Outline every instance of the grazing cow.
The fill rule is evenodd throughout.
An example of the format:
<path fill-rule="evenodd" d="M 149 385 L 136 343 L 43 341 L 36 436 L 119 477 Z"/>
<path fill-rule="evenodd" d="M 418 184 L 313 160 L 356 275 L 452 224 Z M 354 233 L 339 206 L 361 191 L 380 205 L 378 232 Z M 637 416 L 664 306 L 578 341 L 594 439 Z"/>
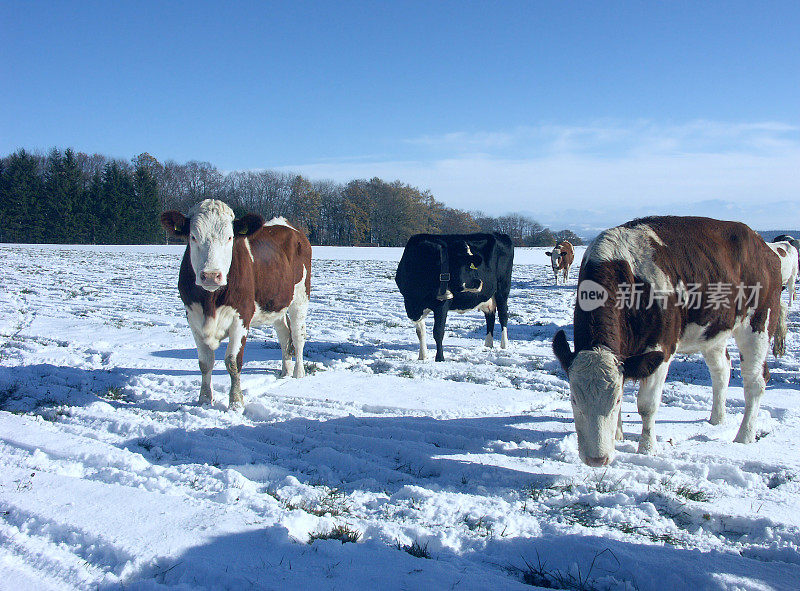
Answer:
<path fill-rule="evenodd" d="M 303 351 L 305 339 L 305 322 L 310 292 L 311 246 L 305 235 L 291 226 L 282 218 L 276 218 L 265 224 L 260 216 L 250 213 L 236 220 L 232 209 L 221 201 L 208 199 L 193 206 L 186 216 L 174 210 L 162 213 L 161 222 L 168 233 L 188 241 L 181 265 L 178 286 L 189 324 L 196 342 L 202 379 L 199 404 L 213 404 L 211 381 L 215 352 L 224 338 L 228 338 L 225 365 L 230 375 L 229 409 L 241 409 L 243 404 L 240 382 L 244 346 L 250 326 L 272 324 L 276 330 L 282 353 L 282 377 L 290 374 L 292 350 L 295 356 L 294 377 L 304 376 Z"/>
<path fill-rule="evenodd" d="M 652 453 L 655 448 L 654 420 L 670 362 L 675 353 L 702 353 L 709 368 L 713 385 L 712 425 L 723 422 L 731 365 L 726 345 L 731 334 L 739 347 L 745 399 L 745 413 L 735 441 L 745 443 L 754 441 L 759 404 L 769 375 L 765 361 L 770 339 L 774 337 L 773 354 L 782 354 L 786 332 L 786 307 L 780 301 L 781 282 L 779 261 L 758 234 L 744 224 L 699 217 L 665 217 L 642 218 L 602 232 L 587 249 L 581 264 L 574 320 L 575 352 L 571 351 L 563 330 L 557 332 L 553 341 L 553 351 L 568 375 L 580 457 L 588 466 L 604 466 L 614 458 L 614 439 L 622 440 L 620 406 L 625 379 L 639 380 L 637 403 L 643 424 L 638 453 Z"/>
<path fill-rule="evenodd" d="M 791 306 L 794 300 L 795 292 L 795 284 L 798 273 L 798 252 L 794 245 L 788 241 L 778 241 L 767 243 L 771 250 L 779 256 L 781 264 L 781 269 L 782 283 L 787 289 L 789 293 L 789 305 Z"/>
<path fill-rule="evenodd" d="M 460 313 L 478 308 L 485 313 L 487 330 L 485 346 L 492 347 L 496 311 L 502 328 L 501 348 L 506 348 L 508 343 L 507 330 L 508 306 L 514 250 L 511 240 L 507 235 L 495 232 L 487 233 L 441 235 L 417 234 L 409 239 L 398 267 L 395 280 L 403 297 L 407 316 L 415 323 L 420 345 L 419 359 L 424 360 L 427 355 L 424 319 L 433 310 L 434 318 L 433 333 L 437 349 L 435 361 L 443 361 L 443 341 L 446 318 L 449 309 Z"/>
<path fill-rule="evenodd" d="M 559 271 L 563 271 L 563 282 L 566 283 L 568 279 L 569 270 L 574 261 L 574 252 L 573 245 L 565 239 L 562 243 L 557 243 L 552 251 L 545 252 L 546 256 L 551 257 L 551 263 L 555 278 L 556 284 L 558 284 L 558 275 Z"/>

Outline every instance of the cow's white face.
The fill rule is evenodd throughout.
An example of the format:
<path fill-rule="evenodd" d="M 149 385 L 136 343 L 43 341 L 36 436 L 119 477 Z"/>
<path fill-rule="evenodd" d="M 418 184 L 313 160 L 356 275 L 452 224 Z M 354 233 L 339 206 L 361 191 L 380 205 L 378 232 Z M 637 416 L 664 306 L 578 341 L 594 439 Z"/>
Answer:
<path fill-rule="evenodd" d="M 561 247 L 556 247 L 550 252 L 551 262 L 552 268 L 555 273 L 558 270 L 562 254 Z"/>
<path fill-rule="evenodd" d="M 188 213 L 189 221 L 189 242 L 191 263 L 196 276 L 196 284 L 206 290 L 212 292 L 226 285 L 233 254 L 234 231 L 233 227 L 234 213 L 230 207 L 220 201 L 207 199 L 194 206 Z"/>
<path fill-rule="evenodd" d="M 599 348 L 578 352 L 569 368 L 568 376 L 570 384 L 571 400 L 578 439 L 579 454 L 583 462 L 591 466 L 602 466 L 612 462 L 615 452 L 615 437 L 622 398 L 623 376 L 619 363 L 615 355 L 609 350 Z"/>

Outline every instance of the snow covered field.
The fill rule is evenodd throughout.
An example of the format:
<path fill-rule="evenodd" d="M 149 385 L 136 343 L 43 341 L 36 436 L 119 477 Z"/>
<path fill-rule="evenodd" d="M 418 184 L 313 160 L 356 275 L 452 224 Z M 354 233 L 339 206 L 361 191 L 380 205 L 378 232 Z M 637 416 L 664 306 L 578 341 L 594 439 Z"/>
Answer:
<path fill-rule="evenodd" d="M 0 245 L 0 589 L 531 589 L 530 584 L 573 589 L 798 589 L 800 580 L 800 315 L 791 310 L 787 357 L 769 361 L 772 378 L 762 404 L 759 441 L 747 446 L 732 443 L 743 409 L 737 352 L 731 342 L 734 365 L 725 426 L 707 424 L 711 403 L 710 375 L 698 355 L 673 362 L 656 424 L 661 450 L 651 458 L 635 454 L 640 425 L 632 388 L 627 388 L 623 407 L 626 439 L 609 469 L 591 469 L 579 463 L 566 379 L 549 347 L 556 329 L 570 324 L 578 263 L 567 286 L 554 286 L 543 249 L 517 250 L 510 304 L 510 351 L 483 349 L 484 320 L 479 312 L 448 317 L 444 363 L 417 362 L 417 340 L 392 279 L 401 249 L 315 248 L 307 348 L 308 378 L 278 379 L 280 352 L 271 328 L 251 330 L 242 378 L 246 404 L 244 416 L 226 411 L 228 379 L 219 350 L 214 382 L 218 404 L 210 409 L 195 406 L 201 380 L 194 345 L 176 289 L 182 247 L 73 247 Z M 360 534 L 357 544 L 308 537 L 341 526 Z M 431 557 L 414 557 L 402 548 L 417 541 Z"/>

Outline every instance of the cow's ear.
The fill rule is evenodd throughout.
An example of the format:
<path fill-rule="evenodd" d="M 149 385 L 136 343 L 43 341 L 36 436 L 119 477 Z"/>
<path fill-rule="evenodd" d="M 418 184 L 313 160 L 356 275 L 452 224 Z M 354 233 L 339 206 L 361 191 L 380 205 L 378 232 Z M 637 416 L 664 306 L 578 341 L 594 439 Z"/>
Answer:
<path fill-rule="evenodd" d="M 181 238 L 187 238 L 189 234 L 189 219 L 181 213 L 175 210 L 171 210 L 162 213 L 160 220 L 162 225 L 169 235 Z"/>
<path fill-rule="evenodd" d="M 652 351 L 643 354 L 631 356 L 625 359 L 623 363 L 623 374 L 626 379 L 642 379 L 651 375 L 664 360 L 664 353 L 660 351 Z"/>
<path fill-rule="evenodd" d="M 552 252 L 551 251 L 547 251 L 546 253 L 545 251 L 545 255 L 549 257 L 552 256 Z"/>
<path fill-rule="evenodd" d="M 265 225 L 262 217 L 256 214 L 249 213 L 238 219 L 234 220 L 233 225 L 234 232 L 236 235 L 249 236 Z"/>
<path fill-rule="evenodd" d="M 552 344 L 553 351 L 565 372 L 568 373 L 570 365 L 574 359 L 575 355 L 571 350 L 564 331 L 559 329 L 554 338 Z"/>

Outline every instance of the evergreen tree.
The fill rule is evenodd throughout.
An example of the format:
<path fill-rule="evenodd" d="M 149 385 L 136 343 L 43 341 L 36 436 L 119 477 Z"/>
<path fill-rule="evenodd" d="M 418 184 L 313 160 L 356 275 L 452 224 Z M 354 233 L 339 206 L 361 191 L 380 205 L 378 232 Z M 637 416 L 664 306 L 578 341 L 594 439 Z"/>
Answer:
<path fill-rule="evenodd" d="M 43 183 L 39 172 L 40 168 L 38 159 L 22 149 L 7 157 L 0 180 L 0 212 L 3 222 L 1 229 L 3 242 L 40 242 L 43 231 L 43 220 L 39 211 L 39 199 L 43 192 Z"/>

